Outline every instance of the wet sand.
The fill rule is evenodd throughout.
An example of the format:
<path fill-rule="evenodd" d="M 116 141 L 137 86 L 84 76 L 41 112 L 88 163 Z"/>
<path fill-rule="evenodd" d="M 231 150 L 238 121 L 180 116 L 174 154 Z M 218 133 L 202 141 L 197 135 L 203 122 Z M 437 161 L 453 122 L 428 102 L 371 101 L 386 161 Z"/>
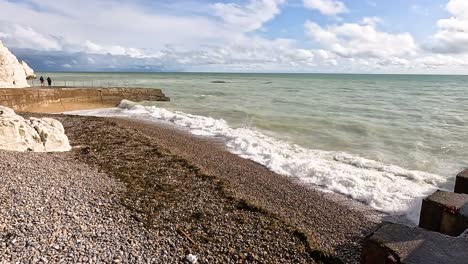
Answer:
<path fill-rule="evenodd" d="M 59 101 L 53 103 L 49 103 L 45 105 L 34 105 L 27 108 L 26 111 L 37 113 L 51 113 L 49 114 L 58 113 L 71 111 L 86 110 L 115 107 L 115 104 L 109 103 L 105 104 L 97 103 L 75 102 L 66 102 L 65 104 Z"/>

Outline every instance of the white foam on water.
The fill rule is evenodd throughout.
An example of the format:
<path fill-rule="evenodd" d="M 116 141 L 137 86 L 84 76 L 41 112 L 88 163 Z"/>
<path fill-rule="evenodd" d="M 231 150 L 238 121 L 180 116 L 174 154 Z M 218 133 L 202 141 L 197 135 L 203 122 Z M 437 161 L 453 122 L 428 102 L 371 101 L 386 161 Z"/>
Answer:
<path fill-rule="evenodd" d="M 322 190 L 343 194 L 368 205 L 379 211 L 393 215 L 405 215 L 414 222 L 418 221 L 421 200 L 432 193 L 446 182 L 445 177 L 420 171 L 409 170 L 393 165 L 385 164 L 343 152 L 334 152 L 310 149 L 273 138 L 251 128 L 232 128 L 225 120 L 168 110 L 153 106 L 143 106 L 124 99 L 118 108 L 69 112 L 73 114 L 101 116 L 122 116 L 166 121 L 188 129 L 192 133 L 196 135 L 223 137 L 228 149 L 235 154 L 263 165 L 272 171 L 282 175 L 299 178 L 303 183 L 316 185 Z"/>

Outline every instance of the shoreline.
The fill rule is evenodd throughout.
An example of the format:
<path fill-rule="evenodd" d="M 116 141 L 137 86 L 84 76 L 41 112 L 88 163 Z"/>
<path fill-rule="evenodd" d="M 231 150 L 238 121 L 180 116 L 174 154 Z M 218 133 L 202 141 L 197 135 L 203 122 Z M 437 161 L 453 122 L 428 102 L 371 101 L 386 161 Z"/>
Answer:
<path fill-rule="evenodd" d="M 383 218 L 387 219 L 391 218 L 395 222 L 403 222 L 410 226 L 415 224 L 408 219 L 404 219 L 403 215 L 398 215 L 392 216 L 377 210 L 368 205 L 342 194 L 330 191 L 321 190 L 320 186 L 305 183 L 298 178 L 282 175 L 272 171 L 262 164 L 256 162 L 242 157 L 230 151 L 226 145 L 225 139 L 214 137 L 192 134 L 188 128 L 178 126 L 170 122 L 164 121 L 159 121 L 140 119 L 131 119 L 127 117 L 101 117 L 117 121 L 125 121 L 130 127 L 132 124 L 136 124 L 146 127 L 146 133 L 152 128 L 164 131 L 163 133 L 171 133 L 174 137 L 183 138 L 187 138 L 187 140 L 208 145 L 209 147 L 217 152 L 227 152 L 229 156 L 240 158 L 263 168 L 275 175 L 275 177 L 280 177 L 288 179 L 291 182 L 302 187 L 315 192 L 318 192 L 324 196 L 324 198 L 344 205 L 351 210 L 359 212 L 364 212 L 371 222 L 380 222 Z M 172 143 L 169 141 L 164 141 L 165 144 L 170 144 L 169 149 L 179 155 L 183 156 L 192 161 L 196 156 L 192 153 L 188 153 L 184 150 L 186 146 Z M 199 167 L 203 167 L 204 166 L 198 162 Z"/>
<path fill-rule="evenodd" d="M 225 183 L 219 179 L 201 173 L 186 161 L 162 149 L 149 138 L 130 129 L 122 127 L 113 121 L 101 118 L 30 114 L 32 116 L 47 116 L 56 118 L 62 122 L 74 147 L 72 151 L 63 153 L 28 153 L 0 151 L 0 169 L 5 172 L 0 179 L 0 220 L 0 261 L 13 262 L 56 262 L 155 263 L 194 263 L 198 263 L 255 262 L 273 263 L 277 261 L 297 263 L 341 263 L 336 258 L 328 255 L 309 241 L 307 236 L 275 216 L 231 195 Z"/>
<path fill-rule="evenodd" d="M 358 263 L 363 239 L 377 227 L 379 220 L 367 217 L 368 211 L 350 207 L 339 199 L 335 200 L 330 197 L 339 197 L 306 187 L 291 179 L 274 173 L 261 165 L 231 153 L 218 142 L 194 136 L 170 126 L 126 119 L 39 114 L 26 114 L 33 116 L 50 116 L 62 122 L 74 148 L 71 153 L 46 154 L 16 153 L 12 155 L 25 158 L 39 155 L 45 159 L 68 157 L 64 166 L 76 162 L 76 166 L 88 167 L 123 186 L 112 212 L 126 211 L 125 228 L 129 233 L 143 227 L 146 239 L 155 241 L 168 240 L 179 248 L 176 252 L 167 254 L 167 261 L 183 261 L 189 252 L 199 257 L 200 262 L 255 261 L 270 263 L 279 260 L 298 263 Z M 50 171 L 52 178 L 56 173 L 53 168 L 38 164 L 39 170 Z M 167 249 L 152 249 L 136 247 L 135 252 L 154 252 Z M 99 203 L 90 205 L 90 210 L 100 210 Z M 102 186 L 90 186 L 98 192 Z M 110 252 L 105 261 L 115 254 Z M 11 164 L 18 166 L 19 159 Z M 108 232 L 114 232 L 111 225 Z"/>
<path fill-rule="evenodd" d="M 220 140 L 190 134 L 189 132 L 170 123 L 135 120 L 117 117 L 89 117 L 60 114 L 36 113 L 22 113 L 26 115 L 39 117 L 48 116 L 61 121 L 74 149 L 70 154 L 55 154 L 51 156 L 66 156 L 126 186 L 120 194 L 121 204 L 114 206 L 130 210 L 130 217 L 145 228 L 152 229 L 155 222 L 158 228 L 171 228 L 153 219 L 160 217 L 154 214 L 164 206 L 166 211 L 177 210 L 178 204 L 166 204 L 164 200 L 188 194 L 200 197 L 199 190 L 191 189 L 183 184 L 183 192 L 169 188 L 167 182 L 156 183 L 150 178 L 162 171 L 168 171 L 169 181 L 173 181 L 170 174 L 175 174 L 191 180 L 198 178 L 210 182 L 212 187 L 202 187 L 213 192 L 212 197 L 202 202 L 206 206 L 208 200 L 221 200 L 221 207 L 230 207 L 248 214 L 259 214 L 256 221 L 274 223 L 275 228 L 288 235 L 280 241 L 293 240 L 289 243 L 295 246 L 295 255 L 285 255 L 284 261 L 291 260 L 297 255 L 297 261 L 332 263 L 358 263 L 364 238 L 374 230 L 385 216 L 369 207 L 343 195 L 323 192 L 302 183 L 297 179 L 276 174 L 262 165 L 240 157 L 230 152 Z M 263 256 L 257 252 L 253 253 L 257 259 L 267 261 L 282 258 L 281 247 L 272 247 L 280 253 L 273 259 Z M 184 232 L 183 237 L 191 244 L 199 240 Z M 229 259 L 243 257 L 237 250 L 234 255 L 229 248 Z M 266 237 L 271 240 L 265 245 L 278 243 L 279 237 Z M 210 244 L 205 233 L 200 240 Z M 202 250 L 199 255 L 203 260 L 208 257 Z M 185 252 L 192 252 L 193 246 L 186 246 Z M 20 153 L 13 156 L 29 156 L 31 153 Z M 132 229 L 135 223 L 131 223 L 125 229 Z M 172 160 L 160 163 L 160 158 Z M 263 233 L 271 227 L 263 226 Z M 266 240 L 258 237 L 253 242 Z M 227 253 L 216 252 L 220 257 Z M 138 159 L 147 160 L 141 164 Z M 146 150 L 138 149 L 137 145 Z M 181 234 L 177 227 L 176 233 Z"/>
<path fill-rule="evenodd" d="M 334 193 L 326 193 L 306 186 L 295 179 L 276 174 L 262 165 L 240 157 L 228 151 L 221 142 L 208 138 L 193 135 L 170 124 L 162 124 L 141 120 L 131 120 L 124 118 L 103 118 L 116 124 L 120 127 L 140 133 L 154 141 L 162 149 L 183 159 L 202 173 L 226 181 L 228 185 L 229 192 L 233 192 L 235 197 L 248 202 L 278 216 L 307 234 L 315 238 L 314 243 L 322 249 L 335 255 L 346 262 L 358 261 L 363 239 L 376 227 L 384 216 L 371 208 L 342 195 Z"/>
<path fill-rule="evenodd" d="M 269 171 L 274 175 L 283 177 L 296 184 L 313 191 L 321 193 L 327 199 L 344 205 L 351 210 L 355 211 L 362 212 L 368 217 L 370 222 L 380 222 L 383 220 L 394 223 L 398 223 L 410 226 L 417 226 L 417 220 L 410 219 L 408 214 L 404 213 L 398 214 L 393 214 L 380 211 L 365 203 L 354 199 L 348 195 L 326 189 L 321 186 L 302 181 L 301 178 L 279 174 L 266 166 L 251 159 L 242 157 L 239 154 L 233 153 L 227 145 L 228 141 L 224 136 L 209 136 L 193 134 L 190 128 L 186 126 L 174 123 L 165 119 L 149 119 L 136 115 L 133 117 L 125 116 L 121 114 L 110 114 L 100 115 L 98 112 L 97 116 L 105 118 L 120 120 L 145 124 L 147 126 L 152 126 L 166 130 L 165 133 L 174 133 L 182 137 L 187 137 L 191 139 L 208 145 L 219 152 L 226 152 L 238 159 L 246 160 Z M 93 116 L 94 110 L 118 109 L 122 107 L 117 106 L 110 108 L 91 109 L 91 110 L 86 109 L 61 113 L 78 116 Z M 170 149 L 180 149 L 183 145 L 171 144 Z M 193 155 L 187 158 L 194 159 Z M 187 154 L 182 150 L 181 154 Z M 89 113 L 86 111 L 92 111 Z"/>
<path fill-rule="evenodd" d="M 394 222 L 402 221 L 397 217 L 385 215 L 366 205 L 340 194 L 323 192 L 311 186 L 306 185 L 297 179 L 277 174 L 264 166 L 253 161 L 245 159 L 227 150 L 223 142 L 211 138 L 193 135 L 188 132 L 173 125 L 141 120 L 133 120 L 118 117 L 109 119 L 130 129 L 135 129 L 149 137 L 158 140 L 157 144 L 188 161 L 201 170 L 205 174 L 221 178 L 229 182 L 230 186 L 237 196 L 250 202 L 289 221 L 295 226 L 316 238 L 316 243 L 325 249 L 349 260 L 349 256 L 357 261 L 363 239 L 376 228 L 383 219 Z"/>
<path fill-rule="evenodd" d="M 119 116 L 111 117 L 103 117 L 102 118 L 123 122 L 126 122 L 129 127 L 133 124 L 137 124 L 145 128 L 146 132 L 156 129 L 165 133 L 170 134 L 174 137 L 185 139 L 194 143 L 207 145 L 210 149 L 226 154 L 236 160 L 242 160 L 247 164 L 253 164 L 253 166 L 263 168 L 276 177 L 280 177 L 285 179 L 291 183 L 307 190 L 318 194 L 325 199 L 344 206 L 349 210 L 363 214 L 369 222 L 376 223 L 380 223 L 386 221 L 397 224 L 402 224 L 411 227 L 415 227 L 418 225 L 407 217 L 407 215 L 393 215 L 382 212 L 360 201 L 354 199 L 344 194 L 339 193 L 322 189 L 320 186 L 304 182 L 299 178 L 282 175 L 271 170 L 264 165 L 242 157 L 230 151 L 226 145 L 226 141 L 222 138 L 192 134 L 188 128 L 177 125 L 171 122 L 160 120 L 156 121 L 142 118 L 132 119 L 128 117 Z M 163 143 L 168 144 L 168 149 L 178 155 L 182 156 L 191 162 L 197 164 L 198 167 L 202 168 L 204 162 L 202 158 L 198 157 L 197 153 L 187 153 L 186 149 L 187 145 L 183 144 L 178 144 L 166 139 Z M 67 115 L 67 113 L 54 113 Z M 195 157 L 199 160 L 194 161 Z"/>

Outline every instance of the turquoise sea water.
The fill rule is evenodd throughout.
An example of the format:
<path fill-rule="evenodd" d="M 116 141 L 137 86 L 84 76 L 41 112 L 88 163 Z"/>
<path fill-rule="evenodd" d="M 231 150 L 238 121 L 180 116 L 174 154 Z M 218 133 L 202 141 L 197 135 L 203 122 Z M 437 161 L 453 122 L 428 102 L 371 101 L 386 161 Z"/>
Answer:
<path fill-rule="evenodd" d="M 235 153 L 263 164 L 276 172 L 298 177 L 329 190 L 343 193 L 383 211 L 400 213 L 413 205 L 412 199 L 417 199 L 436 188 L 451 188 L 456 173 L 468 165 L 468 76 L 366 75 L 310 74 L 231 74 L 183 73 L 42 73 L 52 77 L 59 86 L 65 81 L 78 85 L 129 86 L 161 88 L 172 99 L 170 103 L 153 102 L 144 104 L 147 108 L 143 109 L 126 106 L 120 113 L 168 121 L 189 128 L 197 134 L 226 137 L 228 146 Z M 429 186 L 414 196 L 400 197 L 406 201 L 406 205 L 388 209 L 398 193 L 408 179 Z M 390 178 L 389 182 L 367 185 L 366 177 Z M 259 133 L 246 138 L 240 131 Z M 384 186 L 392 183 L 396 185 L 390 190 Z M 342 179 L 339 173 L 352 175 Z M 374 192 L 386 193 L 376 198 Z M 291 148 L 291 152 L 283 153 L 284 148 Z M 209 123 L 222 120 L 223 124 Z M 271 141 L 268 147 L 263 140 Z M 357 193 L 353 188 L 360 184 Z M 209 122 L 203 117 L 212 117 Z M 367 171 L 352 171 L 357 168 Z M 362 177 L 355 181 L 353 177 Z M 321 177 L 318 181 L 313 177 Z M 362 178 L 369 171 L 369 175 Z"/>

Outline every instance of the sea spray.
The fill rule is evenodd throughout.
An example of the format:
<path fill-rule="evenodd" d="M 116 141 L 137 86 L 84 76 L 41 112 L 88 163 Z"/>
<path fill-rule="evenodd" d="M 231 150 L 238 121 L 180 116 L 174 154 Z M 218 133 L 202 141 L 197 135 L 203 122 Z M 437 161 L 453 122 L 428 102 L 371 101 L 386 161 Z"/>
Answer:
<path fill-rule="evenodd" d="M 313 185 L 324 191 L 330 191 L 342 194 L 369 205 L 377 210 L 394 215 L 405 215 L 413 221 L 417 221 L 421 199 L 430 194 L 445 184 L 447 180 L 441 176 L 424 172 L 404 169 L 398 166 L 386 164 L 347 153 L 318 150 L 305 148 L 301 146 L 276 139 L 252 128 L 232 128 L 225 120 L 170 110 L 154 106 L 143 106 L 123 99 L 118 108 L 73 112 L 77 114 L 103 116 L 124 116 L 148 120 L 169 122 L 187 129 L 195 135 L 212 136 L 223 138 L 228 149 L 235 154 L 263 165 L 272 171 L 282 175 L 299 178 L 303 183 Z"/>

